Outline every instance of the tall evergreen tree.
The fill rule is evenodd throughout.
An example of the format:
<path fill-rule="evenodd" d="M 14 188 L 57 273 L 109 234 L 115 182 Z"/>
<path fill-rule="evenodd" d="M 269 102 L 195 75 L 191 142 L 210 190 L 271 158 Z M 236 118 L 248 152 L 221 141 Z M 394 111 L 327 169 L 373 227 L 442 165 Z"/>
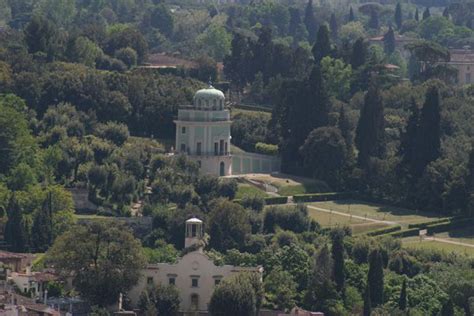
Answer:
<path fill-rule="evenodd" d="M 384 108 L 382 98 L 379 89 L 372 78 L 368 91 L 365 96 L 365 101 L 360 116 L 357 128 L 356 130 L 355 143 L 359 151 L 358 160 L 359 166 L 366 167 L 371 157 L 376 157 L 383 158 L 385 151 Z"/>
<path fill-rule="evenodd" d="M 441 146 L 440 113 L 440 95 L 437 87 L 431 86 L 426 93 L 425 102 L 421 111 L 417 136 L 416 147 L 417 145 L 417 152 L 414 167 L 414 176 L 418 178 L 422 175 L 427 165 L 440 157 Z"/>
<path fill-rule="evenodd" d="M 415 15 L 415 19 L 418 23 L 419 19 L 419 13 L 418 8 L 416 8 Z"/>
<path fill-rule="evenodd" d="M 365 64 L 367 57 L 368 52 L 367 45 L 363 38 L 359 37 L 355 42 L 352 48 L 351 63 L 352 69 L 356 69 Z"/>
<path fill-rule="evenodd" d="M 320 65 L 316 64 L 313 68 L 307 83 L 307 99 L 305 103 L 309 105 L 304 113 L 301 113 L 306 119 L 309 130 L 308 131 L 308 135 L 313 129 L 327 125 L 329 121 L 329 114 L 331 105 L 328 93 L 324 81 Z M 302 125 L 302 122 L 297 123 Z"/>
<path fill-rule="evenodd" d="M 406 283 L 406 279 L 403 280 L 403 281 L 401 290 L 399 299 L 398 306 L 400 310 L 405 310 L 407 306 L 407 298 Z"/>
<path fill-rule="evenodd" d="M 338 25 L 336 17 L 334 13 L 332 13 L 331 16 L 330 21 L 330 25 L 331 35 L 334 40 L 336 40 L 338 36 Z"/>
<path fill-rule="evenodd" d="M 8 217 L 5 228 L 5 239 L 7 243 L 11 246 L 11 250 L 15 252 L 25 252 L 27 247 L 27 236 L 23 216 L 23 212 L 19 204 L 15 195 L 13 194 L 9 202 L 7 211 Z"/>
<path fill-rule="evenodd" d="M 379 14 L 377 10 L 376 9 L 372 9 L 370 13 L 370 16 L 368 24 L 369 28 L 376 30 L 380 29 L 379 28 Z"/>
<path fill-rule="evenodd" d="M 343 242 L 344 236 L 341 231 L 337 231 L 332 237 L 332 256 L 334 263 L 334 277 L 336 285 L 336 289 L 341 293 L 345 292 L 344 291 L 345 283 L 345 278 L 344 255 L 344 247 Z"/>
<path fill-rule="evenodd" d="M 368 284 L 367 285 L 364 294 L 364 299 L 363 312 L 363 316 L 370 316 L 371 314 L 371 301 L 370 288 Z"/>
<path fill-rule="evenodd" d="M 350 22 L 355 21 L 355 17 L 352 6 L 351 6 L 349 11 L 348 20 Z"/>
<path fill-rule="evenodd" d="M 368 285 L 370 293 L 370 299 L 371 305 L 377 306 L 383 304 L 384 296 L 384 279 L 383 264 L 383 260 L 381 252 L 377 248 L 370 253 L 369 258 Z"/>
<path fill-rule="evenodd" d="M 308 0 L 307 6 L 306 6 L 305 10 L 304 23 L 308 32 L 308 39 L 310 43 L 314 43 L 316 39 L 317 29 L 317 23 L 314 12 L 313 6 L 313 2 L 312 0 Z"/>
<path fill-rule="evenodd" d="M 299 9 L 297 8 L 290 8 L 289 11 L 290 15 L 289 28 L 289 33 L 293 38 L 296 42 L 303 41 L 301 40 L 306 40 L 306 38 L 305 34 L 307 33 L 301 19 L 301 14 Z"/>
<path fill-rule="evenodd" d="M 450 299 L 444 304 L 443 304 L 441 312 L 441 316 L 454 316 L 454 307 L 453 303 L 451 299 Z"/>
<path fill-rule="evenodd" d="M 239 33 L 234 33 L 234 35 L 231 44 L 231 54 L 225 57 L 224 62 L 226 76 L 232 80 L 240 89 L 246 84 L 249 79 L 249 71 L 248 53 L 250 50 L 248 43 L 247 38 Z"/>
<path fill-rule="evenodd" d="M 414 98 L 412 98 L 410 110 L 411 114 L 408 120 L 405 130 L 401 135 L 400 147 L 398 152 L 401 157 L 401 165 L 403 170 L 404 168 L 404 173 L 407 173 L 410 177 L 413 173 L 414 169 L 414 163 L 416 158 L 417 144 L 417 135 L 419 123 L 420 112 Z"/>
<path fill-rule="evenodd" d="M 431 17 L 431 15 L 429 7 L 426 7 L 426 8 L 423 13 L 422 19 L 424 20 L 430 17 Z"/>
<path fill-rule="evenodd" d="M 443 16 L 444 17 L 448 19 L 449 19 L 449 9 L 448 7 L 444 7 L 446 8 L 444 9 L 442 14 Z"/>
<path fill-rule="evenodd" d="M 349 120 L 346 114 L 345 107 L 341 106 L 339 114 L 338 123 L 338 127 L 341 132 L 341 134 L 345 140 L 347 145 L 349 155 L 351 155 L 352 151 L 352 143 L 351 128 Z"/>
<path fill-rule="evenodd" d="M 43 252 L 47 250 L 52 243 L 52 198 L 50 192 L 48 196 L 45 200 L 41 209 L 37 211 L 34 217 L 31 233 L 32 246 L 34 247 L 36 251 Z"/>
<path fill-rule="evenodd" d="M 396 46 L 395 39 L 395 35 L 393 30 L 391 26 L 389 26 L 389 30 L 387 32 L 384 36 L 384 50 L 387 55 L 388 55 L 392 54 L 395 50 L 395 44 Z"/>
<path fill-rule="evenodd" d="M 324 24 L 319 27 L 315 44 L 313 46 L 312 51 L 315 61 L 316 64 L 319 64 L 322 59 L 323 58 L 330 55 L 331 53 L 331 45 L 329 35 L 329 31 L 327 25 Z"/>
<path fill-rule="evenodd" d="M 403 18 L 401 6 L 400 2 L 398 2 L 396 6 L 394 17 L 395 23 L 397 25 L 397 29 L 400 30 L 402 26 Z"/>

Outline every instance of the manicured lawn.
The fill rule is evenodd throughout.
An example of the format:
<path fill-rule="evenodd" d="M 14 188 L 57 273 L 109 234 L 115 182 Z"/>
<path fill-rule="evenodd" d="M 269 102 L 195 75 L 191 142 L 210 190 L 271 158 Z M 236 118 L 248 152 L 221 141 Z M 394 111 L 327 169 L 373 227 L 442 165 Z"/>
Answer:
<path fill-rule="evenodd" d="M 243 114 L 259 116 L 263 116 L 269 119 L 271 118 L 271 114 L 270 112 L 258 111 L 250 110 L 239 108 L 232 108 L 231 116 L 233 117 L 241 113 Z"/>
<path fill-rule="evenodd" d="M 113 219 L 114 217 L 103 216 L 92 214 L 74 214 L 75 218 L 78 219 Z"/>
<path fill-rule="evenodd" d="M 438 219 L 437 215 L 424 212 L 419 212 L 412 210 L 390 206 L 353 200 L 340 200 L 336 201 L 314 202 L 309 204 L 322 208 L 337 211 L 379 220 L 383 220 L 396 222 L 405 227 L 412 223 L 419 223 Z"/>
<path fill-rule="evenodd" d="M 260 189 L 252 185 L 245 183 L 240 183 L 238 184 L 238 188 L 235 199 L 241 199 L 246 196 L 256 196 L 264 198 L 269 196 L 269 195 Z"/>
<path fill-rule="evenodd" d="M 424 249 L 430 249 L 439 250 L 449 254 L 453 252 L 460 254 L 465 254 L 470 256 L 474 256 L 474 247 L 469 247 L 465 246 L 446 243 L 434 240 L 424 240 L 420 242 L 419 237 L 411 237 L 402 239 L 403 247 L 407 248 Z"/>
<path fill-rule="evenodd" d="M 278 194 L 285 196 L 291 196 L 297 194 L 313 193 L 322 192 L 328 192 L 329 188 L 325 184 L 315 180 L 307 178 L 299 177 L 292 176 L 284 174 L 274 174 L 270 175 L 264 174 L 250 174 L 244 176 L 250 179 L 264 183 L 270 184 L 278 189 Z"/>
<path fill-rule="evenodd" d="M 452 230 L 448 232 L 445 232 L 436 234 L 436 237 L 465 243 L 472 244 L 474 245 L 474 228 L 472 227 L 466 227 L 468 228 L 464 228 Z"/>

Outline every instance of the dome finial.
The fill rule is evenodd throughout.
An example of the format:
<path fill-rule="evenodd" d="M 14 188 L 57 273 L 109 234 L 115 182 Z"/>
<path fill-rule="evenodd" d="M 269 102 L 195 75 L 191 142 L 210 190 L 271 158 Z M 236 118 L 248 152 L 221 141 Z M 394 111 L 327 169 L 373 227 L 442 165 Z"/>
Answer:
<path fill-rule="evenodd" d="M 212 80 L 210 75 L 208 83 L 209 84 L 209 88 L 211 89 L 215 88 L 212 86 Z"/>

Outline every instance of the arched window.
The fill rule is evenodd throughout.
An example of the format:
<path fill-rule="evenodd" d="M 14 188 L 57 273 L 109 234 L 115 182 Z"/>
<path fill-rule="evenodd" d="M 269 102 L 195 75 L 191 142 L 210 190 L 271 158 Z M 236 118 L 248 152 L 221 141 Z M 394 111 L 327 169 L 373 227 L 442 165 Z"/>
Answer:
<path fill-rule="evenodd" d="M 217 107 L 217 101 L 215 98 L 213 101 L 213 106 L 214 108 L 212 109 L 216 109 Z"/>
<path fill-rule="evenodd" d="M 199 298 L 198 294 L 192 294 L 191 297 L 191 309 L 194 310 L 198 310 L 199 308 Z"/>
<path fill-rule="evenodd" d="M 222 111 L 223 107 L 223 100 L 220 100 L 220 108 Z"/>
<path fill-rule="evenodd" d="M 200 99 L 198 99 L 198 107 L 201 107 L 202 105 L 202 100 Z"/>
<path fill-rule="evenodd" d="M 225 164 L 224 162 L 220 162 L 220 176 L 224 176 L 225 174 Z"/>

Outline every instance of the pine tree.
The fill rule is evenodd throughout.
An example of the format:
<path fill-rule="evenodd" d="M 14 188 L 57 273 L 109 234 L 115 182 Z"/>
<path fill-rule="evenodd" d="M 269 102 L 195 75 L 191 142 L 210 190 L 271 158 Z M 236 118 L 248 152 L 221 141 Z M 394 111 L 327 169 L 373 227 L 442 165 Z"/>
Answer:
<path fill-rule="evenodd" d="M 416 151 L 414 166 L 414 176 L 417 178 L 422 175 L 427 165 L 440 157 L 441 138 L 440 121 L 440 97 L 438 89 L 434 86 L 431 86 L 426 93 L 425 102 L 421 111 L 416 143 L 417 150 Z"/>
<path fill-rule="evenodd" d="M 385 141 L 384 118 L 384 108 L 382 99 L 378 88 L 373 79 L 365 96 L 365 100 L 363 108 L 362 108 L 356 132 L 355 143 L 359 151 L 358 160 L 359 166 L 365 168 L 367 165 L 371 157 L 377 157 L 382 158 L 385 153 Z"/>
<path fill-rule="evenodd" d="M 418 23 L 419 19 L 419 13 L 418 8 L 416 8 L 415 15 L 415 19 Z"/>
<path fill-rule="evenodd" d="M 396 6 L 396 8 L 394 18 L 395 22 L 397 26 L 397 28 L 399 31 L 402 27 L 402 22 L 403 18 L 402 13 L 401 4 L 398 2 Z"/>
<path fill-rule="evenodd" d="M 405 310 L 407 306 L 407 300 L 406 283 L 406 279 L 403 280 L 403 281 L 401 290 L 399 300 L 398 306 L 400 310 Z"/>
<path fill-rule="evenodd" d="M 371 10 L 370 18 L 368 24 L 369 28 L 376 30 L 380 29 L 379 28 L 379 15 L 377 10 L 373 9 L 374 10 Z"/>
<path fill-rule="evenodd" d="M 431 17 L 430 11 L 429 7 L 426 7 L 425 11 L 423 13 L 422 19 L 424 20 L 430 17 Z"/>
<path fill-rule="evenodd" d="M 34 217 L 31 233 L 32 241 L 32 245 L 37 251 L 42 252 L 46 251 L 52 242 L 52 207 L 51 192 L 45 201 L 44 200 L 43 207 L 37 211 Z"/>
<path fill-rule="evenodd" d="M 330 25 L 331 35 L 334 40 L 336 40 L 338 36 L 338 25 L 336 17 L 334 13 L 332 13 L 331 16 L 330 21 Z"/>
<path fill-rule="evenodd" d="M 443 304 L 441 312 L 441 316 L 454 316 L 454 308 L 453 303 L 451 299 L 450 299 L 444 304 Z"/>
<path fill-rule="evenodd" d="M 384 284 L 383 261 L 382 256 L 379 250 L 375 249 L 370 253 L 369 258 L 368 284 L 370 292 L 370 299 L 371 305 L 377 306 L 383 304 L 384 290 Z"/>
<path fill-rule="evenodd" d="M 11 246 L 11 250 L 15 252 L 25 252 L 27 247 L 27 238 L 23 216 L 23 212 L 17 200 L 15 195 L 13 194 L 9 201 L 7 213 L 8 214 L 8 218 L 5 229 L 5 239 L 7 243 Z"/>
<path fill-rule="evenodd" d="M 355 21 L 355 17 L 352 6 L 350 8 L 348 19 L 349 22 Z"/>
<path fill-rule="evenodd" d="M 363 38 L 361 37 L 356 40 L 353 46 L 352 50 L 351 61 L 351 65 L 353 69 L 356 69 L 365 64 L 367 56 L 368 51 L 367 48 L 367 44 L 365 43 Z"/>
<path fill-rule="evenodd" d="M 369 285 L 367 284 L 364 295 L 364 301 L 363 312 L 363 316 L 370 316 L 371 314 L 371 298 Z"/>
<path fill-rule="evenodd" d="M 395 50 L 395 44 L 396 46 L 395 39 L 395 35 L 393 30 L 391 26 L 390 26 L 388 31 L 387 32 L 384 36 L 384 50 L 387 55 L 388 55 L 392 54 Z"/>
<path fill-rule="evenodd" d="M 308 41 L 313 44 L 316 39 L 317 27 L 317 22 L 314 13 L 313 5 L 313 1 L 309 0 L 308 2 L 305 10 L 304 23 L 308 32 Z"/>
<path fill-rule="evenodd" d="M 331 51 L 331 45 L 329 35 L 329 31 L 327 25 L 324 24 L 319 27 L 315 44 L 313 46 L 312 51 L 315 61 L 316 64 L 319 64 L 322 59 L 323 58 L 330 55 Z"/>
<path fill-rule="evenodd" d="M 344 250 L 343 239 L 344 237 L 342 231 L 337 231 L 332 237 L 332 256 L 334 263 L 334 277 L 336 285 L 336 290 L 343 294 L 345 285 Z"/>

